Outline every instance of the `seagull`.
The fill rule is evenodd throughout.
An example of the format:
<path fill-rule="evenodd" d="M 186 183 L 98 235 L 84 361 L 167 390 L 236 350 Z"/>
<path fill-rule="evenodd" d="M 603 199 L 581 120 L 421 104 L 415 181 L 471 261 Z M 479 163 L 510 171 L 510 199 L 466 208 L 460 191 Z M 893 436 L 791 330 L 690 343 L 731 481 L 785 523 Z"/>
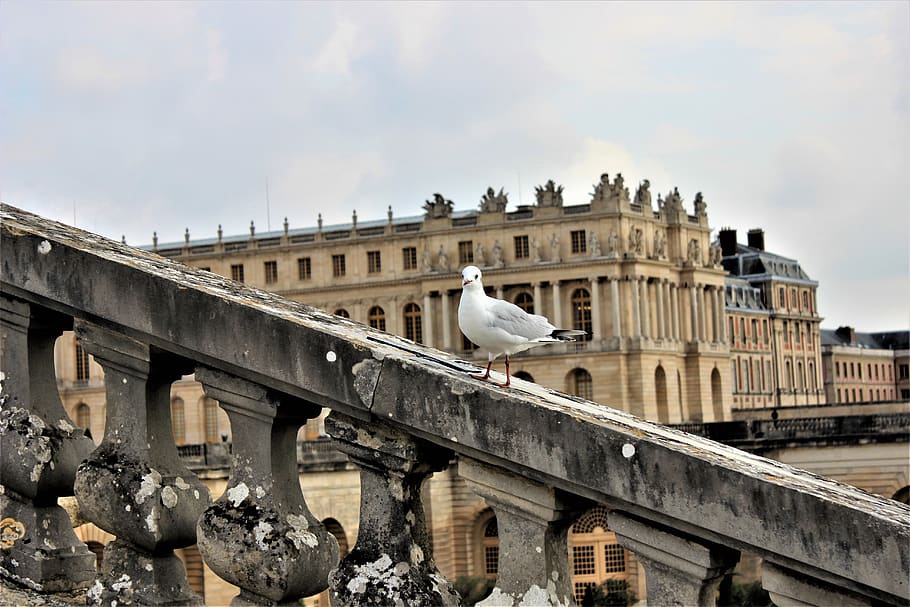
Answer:
<path fill-rule="evenodd" d="M 510 356 L 534 347 L 566 341 L 575 341 L 574 336 L 586 335 L 585 331 L 570 329 L 559 329 L 542 316 L 528 313 L 512 303 L 487 296 L 484 291 L 481 270 L 475 266 L 466 266 L 462 273 L 463 289 L 458 311 L 459 328 L 468 339 L 478 346 L 488 351 L 488 364 L 484 375 L 471 375 L 478 379 L 489 380 L 492 363 L 500 355 L 505 354 L 506 382 L 498 385 L 505 388 L 510 386 Z"/>

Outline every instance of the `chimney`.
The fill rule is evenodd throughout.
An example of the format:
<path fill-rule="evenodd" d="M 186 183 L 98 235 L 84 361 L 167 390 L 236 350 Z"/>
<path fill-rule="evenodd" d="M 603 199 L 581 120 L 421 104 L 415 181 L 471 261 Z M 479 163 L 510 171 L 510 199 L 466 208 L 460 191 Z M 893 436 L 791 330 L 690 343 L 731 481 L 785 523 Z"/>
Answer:
<path fill-rule="evenodd" d="M 748 246 L 752 248 L 764 251 L 765 247 L 764 242 L 764 234 L 763 229 L 757 228 L 748 230 Z"/>
<path fill-rule="evenodd" d="M 722 228 L 719 233 L 719 239 L 723 257 L 735 255 L 737 243 L 737 233 L 735 229 L 727 228 Z"/>
<path fill-rule="evenodd" d="M 843 326 L 836 329 L 835 334 L 844 340 L 851 344 L 856 343 L 855 334 L 855 328 L 848 326 Z"/>

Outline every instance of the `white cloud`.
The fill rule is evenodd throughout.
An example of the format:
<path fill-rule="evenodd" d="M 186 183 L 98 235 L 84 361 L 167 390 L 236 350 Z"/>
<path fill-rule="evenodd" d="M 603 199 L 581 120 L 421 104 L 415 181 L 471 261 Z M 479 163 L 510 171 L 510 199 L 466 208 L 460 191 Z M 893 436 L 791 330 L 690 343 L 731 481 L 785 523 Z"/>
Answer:
<path fill-rule="evenodd" d="M 204 31 L 204 38 L 206 53 L 208 72 L 207 81 L 214 82 L 223 80 L 226 72 L 228 61 L 228 55 L 223 40 L 223 35 L 220 30 L 210 27 L 206 27 Z"/>
<path fill-rule="evenodd" d="M 366 33 L 356 24 L 352 20 L 342 19 L 336 24 L 335 28 L 322 47 L 316 54 L 309 63 L 309 67 L 318 73 L 349 78 L 351 74 L 351 65 L 368 51 L 370 45 Z"/>

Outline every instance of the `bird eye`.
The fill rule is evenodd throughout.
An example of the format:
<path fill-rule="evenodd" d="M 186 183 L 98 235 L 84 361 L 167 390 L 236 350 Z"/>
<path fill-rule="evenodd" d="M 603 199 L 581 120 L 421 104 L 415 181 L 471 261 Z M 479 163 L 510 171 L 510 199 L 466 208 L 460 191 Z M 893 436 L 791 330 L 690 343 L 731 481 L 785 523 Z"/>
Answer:
<path fill-rule="evenodd" d="M 476 273 L 474 278 L 475 280 L 479 278 L 479 275 L 477 274 Z"/>

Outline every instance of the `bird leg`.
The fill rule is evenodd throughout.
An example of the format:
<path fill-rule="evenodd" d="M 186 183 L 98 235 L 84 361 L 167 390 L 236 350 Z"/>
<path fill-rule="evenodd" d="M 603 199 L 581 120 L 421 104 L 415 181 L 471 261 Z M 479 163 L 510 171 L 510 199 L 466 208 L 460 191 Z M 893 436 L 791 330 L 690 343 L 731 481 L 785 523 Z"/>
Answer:
<path fill-rule="evenodd" d="M 505 360 L 506 378 L 506 382 L 501 384 L 496 384 L 501 387 L 506 388 L 510 387 L 510 359 L 508 355 L 506 355 Z"/>
<path fill-rule="evenodd" d="M 491 367 L 493 363 L 492 358 L 488 363 L 486 371 L 483 375 L 479 375 L 471 374 L 471 377 L 478 379 L 484 380 L 488 380 L 490 376 Z"/>

